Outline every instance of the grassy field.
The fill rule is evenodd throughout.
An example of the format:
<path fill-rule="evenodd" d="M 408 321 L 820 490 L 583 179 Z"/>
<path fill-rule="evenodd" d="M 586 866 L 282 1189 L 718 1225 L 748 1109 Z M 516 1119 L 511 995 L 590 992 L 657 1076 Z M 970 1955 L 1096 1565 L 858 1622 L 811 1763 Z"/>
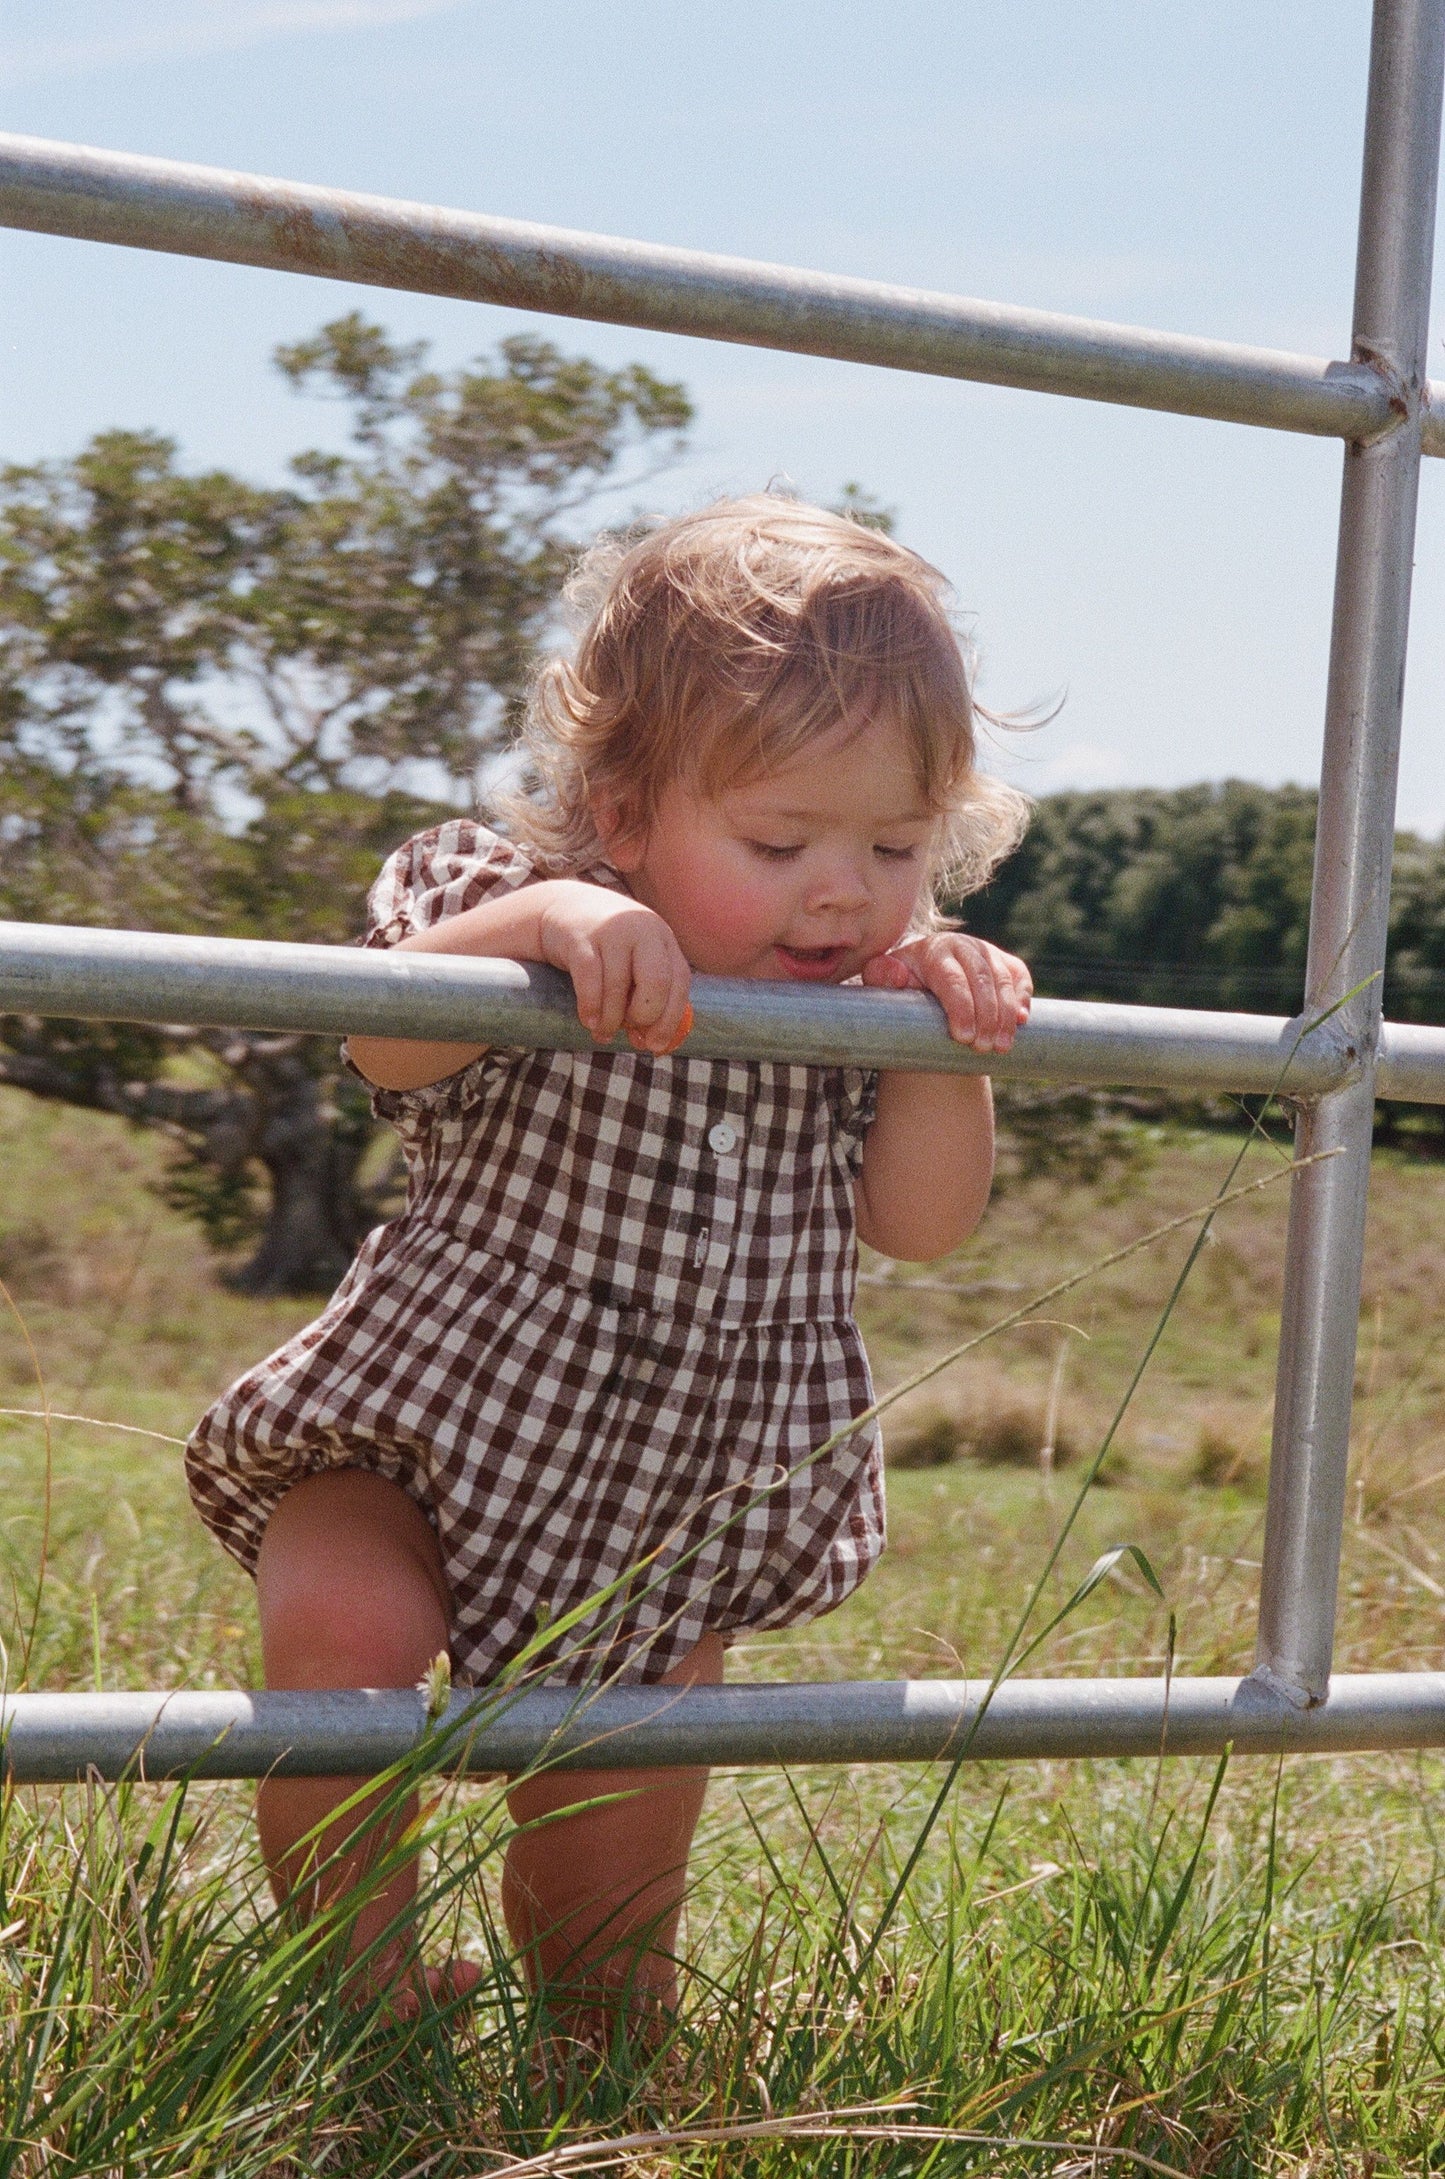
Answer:
<path fill-rule="evenodd" d="M 351 2012 L 262 1896 L 242 1788 L 23 1790 L 6 1801 L 0 1846 L 0 2173 L 432 2173 L 551 2170 L 1421 2172 L 1445 2168 L 1440 1761 L 1414 1757 L 977 1769 L 938 1802 L 939 1776 L 865 1771 L 738 1775 L 715 1782 L 697 1858 L 685 2013 L 667 2048 L 567 2070 L 546 2061 L 492 1916 L 504 1816 L 489 1787 L 441 1791 L 433 1806 L 432 1908 L 487 1964 L 484 1998 L 463 2020 L 406 2030 Z M 0 1619 L 11 1686 L 229 1686 L 257 1680 L 250 1592 L 188 1513 L 175 1444 L 213 1393 L 308 1315 L 305 1305 L 242 1303 L 219 1286 L 199 1238 L 152 1193 L 164 1147 L 114 1124 L 0 1093 L 0 1275 L 15 1303 L 0 1326 L 0 1409 L 52 1409 L 97 1419 L 51 1425 L 48 1502 L 45 1431 L 19 1413 L 0 1415 Z M 1153 1331 L 1189 1247 L 1187 1232 L 1129 1257 L 903 1400 L 889 1418 L 891 1547 L 879 1572 L 834 1618 L 733 1651 L 735 1677 L 988 1673 L 998 1657 Z M 1285 1190 L 1274 1186 L 1224 1213 L 1198 1261 L 1066 1545 L 1041 1620 L 1107 1545 L 1138 1544 L 1160 1576 L 1164 1604 L 1126 1564 L 1031 1659 L 1032 1672 L 1159 1671 L 1173 1613 L 1180 1671 L 1248 1669 L 1261 1535 Z M 1345 1667 L 1439 1667 L 1445 1634 L 1445 1349 L 1438 1324 L 1445 1167 L 1379 1157 L 1337 1659 Z M 869 1265 L 863 1311 L 881 1382 L 890 1386 L 1055 1282 L 1213 1196 L 1237 1153 L 1238 1137 L 1159 1132 L 1114 1187 L 1020 1186 L 999 1200 L 970 1248 L 927 1274 Z M 1271 1172 L 1279 1151 L 1257 1145 L 1239 1178 Z M 1057 1452 L 1051 1475 L 1038 1460 L 1051 1411 Z"/>

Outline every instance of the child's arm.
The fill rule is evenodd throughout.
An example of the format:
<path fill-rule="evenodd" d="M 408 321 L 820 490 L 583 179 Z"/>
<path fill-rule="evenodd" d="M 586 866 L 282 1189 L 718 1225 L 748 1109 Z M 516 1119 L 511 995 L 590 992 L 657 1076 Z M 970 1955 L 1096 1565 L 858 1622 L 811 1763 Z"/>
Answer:
<path fill-rule="evenodd" d="M 859 1238 L 887 1256 L 923 1262 L 947 1254 L 972 1232 L 987 1203 L 993 1173 L 993 1122 L 991 1089 L 987 1077 L 885 1072 L 880 1080 L 877 1116 L 867 1136 L 856 1194 Z M 943 1004 L 954 1039 L 982 1051 L 1006 1051 L 1028 1015 L 1033 987 L 1025 964 L 996 948 L 963 935 L 947 933 L 906 943 L 866 965 L 863 982 L 877 986 L 926 989 Z"/>
<path fill-rule="evenodd" d="M 611 889 L 568 879 L 529 884 L 400 940 L 398 949 L 549 962 L 572 976 L 581 1023 L 598 1042 L 609 1042 L 624 1030 L 638 1049 L 661 1054 L 673 1048 L 684 1030 L 691 970 L 667 924 L 649 908 Z M 444 1043 L 352 1035 L 347 1044 L 352 1062 L 373 1084 L 395 1090 L 418 1088 L 459 1071 L 486 1050 L 485 1043 Z"/>

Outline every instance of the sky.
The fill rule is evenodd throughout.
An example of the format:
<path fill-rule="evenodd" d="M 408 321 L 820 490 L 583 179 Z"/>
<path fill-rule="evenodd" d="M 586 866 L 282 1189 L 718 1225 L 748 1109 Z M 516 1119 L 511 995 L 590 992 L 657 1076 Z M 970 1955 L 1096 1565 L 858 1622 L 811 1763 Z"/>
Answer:
<path fill-rule="evenodd" d="M 4 0 L 0 8 L 0 128 L 1305 352 L 1347 354 L 1370 8 L 1362 0 L 860 0 L 76 0 Z M 687 384 L 700 411 L 689 458 L 646 490 L 659 512 L 781 479 L 825 502 L 853 479 L 898 513 L 899 535 L 946 571 L 979 650 L 982 696 L 1005 711 L 1064 699 L 1051 724 L 1002 741 L 991 762 L 1031 791 L 1225 778 L 1311 782 L 1318 773 L 1341 454 L 1339 444 L 1206 422 L 17 233 L 0 231 L 0 460 L 60 457 L 112 424 L 161 428 L 190 461 L 275 480 L 302 446 L 336 443 L 337 414 L 288 390 L 270 351 L 354 307 L 455 365 L 524 326 L 612 365 L 635 359 Z M 1400 821 L 1432 835 L 1445 828 L 1445 461 L 1424 474 L 1401 778 Z M 1445 377 L 1438 329 L 1429 367 Z"/>

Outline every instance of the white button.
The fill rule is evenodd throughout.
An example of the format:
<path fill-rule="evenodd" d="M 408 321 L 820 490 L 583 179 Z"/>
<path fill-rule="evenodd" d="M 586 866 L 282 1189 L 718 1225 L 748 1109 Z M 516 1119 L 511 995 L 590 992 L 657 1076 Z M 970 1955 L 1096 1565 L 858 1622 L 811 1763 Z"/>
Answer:
<path fill-rule="evenodd" d="M 728 1121 L 719 1121 L 709 1131 L 707 1140 L 712 1150 L 721 1157 L 734 1152 L 739 1139 L 738 1131 Z"/>

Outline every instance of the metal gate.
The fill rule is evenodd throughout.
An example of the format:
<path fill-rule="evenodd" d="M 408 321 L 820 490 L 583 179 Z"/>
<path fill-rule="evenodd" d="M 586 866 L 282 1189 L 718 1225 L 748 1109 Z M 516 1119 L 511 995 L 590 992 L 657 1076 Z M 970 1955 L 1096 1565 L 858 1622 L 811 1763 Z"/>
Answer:
<path fill-rule="evenodd" d="M 1419 460 L 1445 453 L 1445 387 L 1424 380 L 1445 52 L 1445 0 L 1375 0 L 1350 360 L 1331 362 L 18 137 L 0 137 L 0 224 L 1342 439 L 1345 451 L 1305 1007 L 1298 1019 L 1041 1000 L 1007 1058 L 981 1058 L 954 1047 L 930 998 L 695 979 L 692 1053 L 703 1056 L 969 1071 L 1087 1083 L 1286 1093 L 1298 1111 L 1292 1188 L 1255 1671 L 1245 1679 L 941 1681 L 533 1692 L 475 1698 L 451 1757 L 474 1771 L 515 1770 L 531 1759 L 618 1764 L 815 1762 L 1445 1746 L 1445 1673 L 1330 1676 L 1375 1096 L 1445 1104 L 1445 1030 L 1381 1024 L 1381 997 Z M 0 923 L 0 1012 L 589 1048 L 562 977 L 517 963 Z M 405 1755 L 427 1722 L 414 1692 L 21 1695 L 0 1702 L 7 1766 L 17 1781 L 131 1775 L 369 1772 Z"/>

